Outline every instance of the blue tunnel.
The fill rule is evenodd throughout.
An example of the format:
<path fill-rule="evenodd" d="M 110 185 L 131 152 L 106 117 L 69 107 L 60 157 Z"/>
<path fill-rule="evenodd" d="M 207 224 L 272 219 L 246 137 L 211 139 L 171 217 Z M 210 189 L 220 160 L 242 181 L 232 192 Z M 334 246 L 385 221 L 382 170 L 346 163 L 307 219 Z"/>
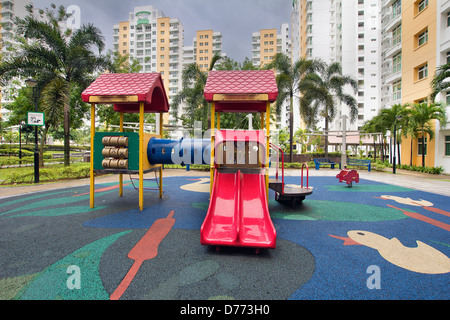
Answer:
<path fill-rule="evenodd" d="M 147 151 L 147 155 L 150 165 L 161 164 L 177 164 L 181 165 L 196 164 L 210 164 L 210 157 L 211 141 L 207 139 L 186 139 L 182 138 L 178 140 L 151 138 L 148 144 Z"/>

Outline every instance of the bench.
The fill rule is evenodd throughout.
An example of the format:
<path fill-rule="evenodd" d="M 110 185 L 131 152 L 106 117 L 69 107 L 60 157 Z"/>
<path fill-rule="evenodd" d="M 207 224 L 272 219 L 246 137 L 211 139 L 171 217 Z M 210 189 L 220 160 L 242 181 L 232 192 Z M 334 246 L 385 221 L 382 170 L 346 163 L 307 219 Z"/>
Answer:
<path fill-rule="evenodd" d="M 369 173 L 371 170 L 371 160 L 367 160 L 357 159 L 348 158 L 347 161 L 347 166 L 367 166 Z M 339 167 L 341 170 L 341 163 L 339 163 Z"/>
<path fill-rule="evenodd" d="M 315 158 L 313 160 L 315 164 L 315 169 L 318 170 L 319 170 L 320 166 L 330 165 L 332 170 L 333 168 L 334 170 L 335 162 L 332 162 L 330 159 L 326 158 Z"/>

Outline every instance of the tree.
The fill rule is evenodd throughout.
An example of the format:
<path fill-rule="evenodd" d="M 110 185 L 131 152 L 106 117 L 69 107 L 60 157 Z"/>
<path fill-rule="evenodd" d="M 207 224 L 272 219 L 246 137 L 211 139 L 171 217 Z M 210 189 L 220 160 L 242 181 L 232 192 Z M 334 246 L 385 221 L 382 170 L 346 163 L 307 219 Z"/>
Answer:
<path fill-rule="evenodd" d="M 348 106 L 350 110 L 349 119 L 352 124 L 355 121 L 358 115 L 357 101 L 354 96 L 345 92 L 345 87 L 350 86 L 356 95 L 357 89 L 357 81 L 347 75 L 342 75 L 342 68 L 339 62 L 335 62 L 328 65 L 322 62 L 324 66 L 319 69 L 319 75 L 311 75 L 307 80 L 315 86 L 308 86 L 318 88 L 314 91 L 309 89 L 305 90 L 306 94 L 303 106 L 304 112 L 310 119 L 319 115 L 323 117 L 325 121 L 325 154 L 328 155 L 328 138 L 329 122 L 333 121 L 337 113 L 336 105 L 333 99 L 329 98 L 330 94 L 342 103 Z M 317 94 L 317 92 L 323 92 L 324 90 L 328 94 Z"/>
<path fill-rule="evenodd" d="M 50 128 L 57 128 L 61 123 L 64 118 L 64 105 L 69 97 L 65 96 L 68 94 L 68 83 L 62 79 L 58 77 L 53 79 L 49 84 L 45 86 L 41 96 L 41 109 L 45 114 L 45 127 L 43 132 L 42 137 L 40 148 L 39 166 L 42 167 L 44 166 L 44 161 L 43 157 L 44 147 L 48 132 Z"/>
<path fill-rule="evenodd" d="M 142 66 L 137 59 L 129 56 L 129 54 L 123 54 L 116 52 L 108 51 L 107 55 L 110 66 L 107 68 L 113 73 L 138 73 L 142 71 Z M 113 106 L 110 104 L 102 104 L 97 107 L 97 115 L 100 122 L 105 126 L 103 130 L 107 131 L 117 131 L 120 129 L 111 129 L 110 124 L 118 124 L 120 120 L 120 113 L 116 112 L 110 112 Z M 123 113 L 124 122 L 132 122 L 136 123 L 139 122 L 139 114 L 127 113 Z M 155 115 L 148 113 L 144 115 L 144 121 L 147 123 L 155 123 Z M 81 93 L 77 97 L 81 97 Z M 128 131 L 126 128 L 124 131 Z"/>
<path fill-rule="evenodd" d="M 398 134 L 396 131 L 400 130 L 403 118 L 407 116 L 407 110 L 408 104 L 403 105 L 401 104 L 394 104 L 389 108 L 385 108 L 381 109 L 379 113 L 382 123 L 383 127 L 387 129 L 391 132 L 391 140 L 393 135 L 396 135 L 396 142 L 399 150 L 399 145 L 401 141 L 401 134 Z M 390 152 L 390 157 L 392 154 Z M 399 162 L 400 164 L 400 159 Z"/>
<path fill-rule="evenodd" d="M 413 120 L 416 126 L 416 129 L 420 129 L 422 140 L 422 166 L 425 167 L 425 133 L 427 133 L 431 141 L 434 137 L 434 131 L 430 122 L 433 120 L 438 120 L 441 126 L 445 125 L 447 121 L 447 117 L 445 108 L 442 104 L 438 103 L 429 103 L 418 103 L 413 105 L 410 111 L 410 116 L 415 120 Z"/>
<path fill-rule="evenodd" d="M 431 83 L 431 89 L 432 91 L 430 95 L 430 101 L 435 102 L 435 99 L 437 95 L 441 92 L 447 91 L 450 86 L 450 80 L 449 82 L 450 74 L 450 63 L 446 64 L 438 67 L 435 75 Z"/>
<path fill-rule="evenodd" d="M 403 124 L 402 127 L 402 136 L 406 137 L 410 135 L 410 166 L 414 165 L 413 164 L 412 159 L 413 161 L 413 143 L 414 139 L 418 137 L 419 132 L 418 127 L 416 123 L 414 118 L 410 116 L 409 109 L 406 117 L 402 119 Z M 429 128 L 424 129 L 427 131 Z"/>
<path fill-rule="evenodd" d="M 172 115 L 177 119 L 181 119 L 183 124 L 183 125 L 194 128 L 195 121 L 201 121 L 203 130 L 207 130 L 209 121 L 209 111 L 208 104 L 204 97 L 204 88 L 206 84 L 208 73 L 202 71 L 196 63 L 192 63 L 185 66 L 182 73 L 182 90 L 175 95 L 172 101 L 171 108 Z M 212 57 L 209 69 L 210 72 L 214 67 L 217 62 L 223 58 L 217 53 Z M 184 101 L 186 104 L 186 114 L 180 116 L 178 115 L 179 107 Z"/>
<path fill-rule="evenodd" d="M 76 84 L 85 89 L 92 81 L 91 74 L 108 66 L 107 60 L 104 56 L 100 55 L 104 47 L 104 38 L 98 28 L 91 24 L 81 26 L 78 30 L 72 30 L 65 27 L 70 14 L 66 13 L 64 6 L 60 6 L 56 11 L 56 6 L 52 4 L 52 10 L 39 10 L 42 19 L 34 18 L 32 5 L 27 6 L 28 15 L 23 18 L 16 17 L 15 22 L 18 34 L 24 36 L 19 48 L 10 59 L 0 64 L 0 75 L 5 82 L 16 76 L 27 77 L 34 77 L 38 82 L 38 92 L 42 92 L 46 86 L 57 80 L 66 82 L 66 85 L 60 87 L 67 91 L 62 94 L 65 98 L 63 110 L 64 118 L 64 166 L 70 166 L 70 106 L 69 93 L 72 86 Z M 95 46 L 98 50 L 98 56 L 92 51 Z"/>
<path fill-rule="evenodd" d="M 300 60 L 292 64 L 290 57 L 282 53 L 277 53 L 274 57 L 273 61 L 266 66 L 267 69 L 275 69 L 277 73 L 276 77 L 276 81 L 278 89 L 278 94 L 276 102 L 276 111 L 278 115 L 281 111 L 282 105 L 289 98 L 290 112 L 289 126 L 290 128 L 289 134 L 290 150 L 290 162 L 293 162 L 293 138 L 294 134 L 293 121 L 294 116 L 293 113 L 294 105 L 293 107 L 294 96 L 299 98 L 300 94 L 305 92 L 305 87 L 302 82 L 306 78 L 308 74 L 318 71 L 322 67 L 321 63 L 317 60 L 300 59 Z"/>
<path fill-rule="evenodd" d="M 376 116 L 369 120 L 364 123 L 362 130 L 366 133 L 378 133 L 379 141 L 381 148 L 380 156 L 382 161 L 386 160 L 385 159 L 385 144 L 387 131 L 388 131 L 390 126 L 385 120 L 382 115 L 380 110 Z M 374 140 L 374 160 L 376 160 L 376 148 L 375 137 Z"/>

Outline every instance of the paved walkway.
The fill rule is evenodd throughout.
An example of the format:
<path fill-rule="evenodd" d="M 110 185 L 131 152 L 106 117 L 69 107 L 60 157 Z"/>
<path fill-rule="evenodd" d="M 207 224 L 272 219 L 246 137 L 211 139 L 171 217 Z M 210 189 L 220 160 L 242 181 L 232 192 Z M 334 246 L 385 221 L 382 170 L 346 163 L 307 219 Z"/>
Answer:
<path fill-rule="evenodd" d="M 409 188 L 447 196 L 450 196 L 450 175 L 434 175 L 408 171 L 404 170 L 397 170 L 396 174 L 389 172 L 368 171 L 362 170 L 357 172 L 359 172 L 360 178 Z M 87 185 L 91 184 L 89 179 L 76 180 L 51 183 L 46 183 L 35 185 L 4 187 L 0 187 L 0 199 L 3 198 L 29 193 Z M 177 176 L 209 176 L 209 171 L 198 171 L 194 170 L 188 171 L 181 169 L 166 169 L 164 172 L 164 177 Z M 321 168 L 320 170 L 310 169 L 309 173 L 311 177 L 318 176 L 335 176 L 339 171 L 339 169 L 333 169 Z M 96 184 L 119 181 L 117 175 L 107 175 L 95 178 Z M 285 169 L 285 176 L 301 176 L 301 169 Z M 154 173 L 148 173 L 143 178 L 149 178 L 154 177 Z M 270 176 L 275 175 L 275 170 L 270 168 Z"/>

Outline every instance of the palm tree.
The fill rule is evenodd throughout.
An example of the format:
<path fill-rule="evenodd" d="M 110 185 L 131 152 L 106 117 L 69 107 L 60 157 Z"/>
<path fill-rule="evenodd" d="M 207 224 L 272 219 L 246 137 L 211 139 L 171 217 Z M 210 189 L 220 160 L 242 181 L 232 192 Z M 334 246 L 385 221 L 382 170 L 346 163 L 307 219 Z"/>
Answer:
<path fill-rule="evenodd" d="M 35 77 L 38 82 L 38 91 L 41 92 L 49 84 L 56 79 L 66 82 L 66 85 L 59 87 L 68 90 L 63 94 L 66 98 L 64 102 L 64 160 L 65 166 L 70 166 L 70 116 L 69 93 L 72 85 L 77 84 L 85 88 L 92 82 L 90 75 L 97 70 L 108 67 L 107 59 L 101 55 L 97 56 L 93 51 L 93 47 L 97 47 L 99 55 L 104 47 L 104 39 L 100 30 L 91 24 L 81 26 L 78 30 L 65 30 L 64 26 L 70 16 L 63 6 L 59 7 L 56 13 L 47 9 L 46 14 L 46 19 L 39 20 L 33 16 L 33 6 L 28 4 L 27 9 L 29 14 L 23 18 L 16 18 L 17 33 L 23 36 L 23 40 L 19 49 L 11 59 L 3 62 L 0 67 L 0 75 L 5 82 L 16 76 L 25 77 Z M 52 4 L 52 8 L 56 10 L 56 6 Z"/>
<path fill-rule="evenodd" d="M 445 125 L 447 121 L 446 110 L 442 104 L 438 103 L 429 103 L 418 103 L 413 105 L 410 111 L 410 114 L 416 126 L 416 128 L 420 130 L 422 139 L 422 166 L 425 167 L 425 133 L 429 134 L 430 142 L 434 137 L 434 131 L 431 124 L 430 125 L 431 120 L 438 120 L 441 126 Z"/>
<path fill-rule="evenodd" d="M 383 124 L 391 133 L 391 140 L 393 135 L 396 135 L 397 146 L 398 147 L 400 143 L 401 139 L 401 135 L 397 134 L 396 129 L 402 129 L 396 126 L 401 124 L 401 120 L 406 116 L 408 104 L 403 105 L 401 104 L 395 104 L 388 108 L 384 108 L 380 110 L 379 114 L 382 120 Z M 390 152 L 391 157 L 394 152 Z M 394 146 L 394 150 L 395 148 L 396 146 Z"/>
<path fill-rule="evenodd" d="M 319 95 L 319 99 L 313 96 L 317 94 L 308 89 L 305 90 L 306 94 L 304 97 L 306 102 L 303 106 L 303 113 L 312 119 L 320 115 L 325 119 L 325 154 L 328 155 L 328 136 L 329 122 L 333 121 L 337 113 L 336 105 L 333 100 L 328 97 L 333 96 L 350 108 L 350 122 L 353 123 L 356 119 L 358 114 L 357 101 L 353 96 L 345 92 L 344 88 L 349 85 L 353 90 L 356 95 L 357 89 L 357 82 L 349 76 L 342 74 L 342 68 L 339 62 L 335 62 L 327 65 L 324 62 L 319 75 L 311 75 L 309 78 L 309 82 L 314 83 L 316 88 L 321 88 L 321 91 L 324 90 L 329 94 L 323 95 Z"/>
<path fill-rule="evenodd" d="M 194 122 L 199 120 L 202 122 L 203 130 L 208 129 L 208 119 L 209 111 L 208 104 L 204 97 L 204 88 L 207 81 L 208 73 L 201 70 L 196 63 L 192 63 L 185 66 L 182 73 L 182 90 L 175 95 L 172 101 L 171 107 L 171 111 L 175 118 L 183 120 L 183 124 L 190 127 L 194 127 Z M 211 60 L 209 71 L 213 70 L 216 63 L 222 59 L 222 55 L 215 53 Z M 186 115 L 178 116 L 179 107 L 183 101 L 186 102 L 187 106 Z"/>
<path fill-rule="evenodd" d="M 67 100 L 68 88 L 67 90 L 68 83 L 60 78 L 56 78 L 44 87 L 41 97 L 41 109 L 45 114 L 45 127 L 42 136 L 40 149 L 39 166 L 42 167 L 44 166 L 43 152 L 44 152 L 44 146 L 49 129 L 52 127 L 56 128 L 61 123 L 64 118 L 63 112 L 64 108 L 64 105 Z"/>
<path fill-rule="evenodd" d="M 408 111 L 408 113 L 406 117 L 402 119 L 403 124 L 402 127 L 402 136 L 406 137 L 410 135 L 410 166 L 414 165 L 413 164 L 413 143 L 414 139 L 418 137 L 419 130 L 414 118 L 410 115 L 410 110 L 406 110 Z M 424 131 L 427 132 L 429 128 L 427 126 Z"/>
<path fill-rule="evenodd" d="M 305 83 L 304 81 L 309 74 L 319 71 L 322 66 L 319 60 L 308 60 L 303 58 L 292 64 L 290 57 L 282 53 L 277 53 L 271 63 L 265 66 L 268 69 L 275 69 L 277 73 L 276 77 L 276 81 L 278 89 L 278 94 L 276 102 L 276 111 L 278 115 L 281 111 L 282 104 L 288 99 L 290 103 L 290 134 L 289 132 L 290 140 L 290 162 L 293 162 L 293 134 L 294 136 L 293 127 L 293 102 L 294 96 L 296 97 L 305 92 Z"/>
<path fill-rule="evenodd" d="M 379 141 L 380 147 L 381 145 L 380 153 L 381 161 L 384 161 L 384 141 L 387 130 L 387 127 L 385 122 L 379 112 L 378 114 L 371 119 L 365 122 L 362 129 L 365 133 L 378 133 Z M 374 161 L 376 160 L 376 156 L 377 152 L 376 147 L 376 140 L 374 137 Z"/>
<path fill-rule="evenodd" d="M 431 87 L 432 91 L 430 95 L 430 101 L 435 102 L 435 99 L 437 95 L 441 92 L 446 91 L 450 86 L 450 82 L 448 78 L 450 78 L 450 63 L 437 67 L 436 73 L 431 83 Z"/>

